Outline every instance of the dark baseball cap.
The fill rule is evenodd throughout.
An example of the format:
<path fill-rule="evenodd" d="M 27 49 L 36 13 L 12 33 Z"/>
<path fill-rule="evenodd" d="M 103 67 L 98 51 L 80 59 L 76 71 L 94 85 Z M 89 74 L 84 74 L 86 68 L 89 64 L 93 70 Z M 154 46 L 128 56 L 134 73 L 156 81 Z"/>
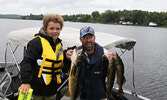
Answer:
<path fill-rule="evenodd" d="M 81 28 L 80 31 L 80 37 L 82 37 L 88 34 L 95 35 L 94 29 L 92 27 L 88 26 Z"/>

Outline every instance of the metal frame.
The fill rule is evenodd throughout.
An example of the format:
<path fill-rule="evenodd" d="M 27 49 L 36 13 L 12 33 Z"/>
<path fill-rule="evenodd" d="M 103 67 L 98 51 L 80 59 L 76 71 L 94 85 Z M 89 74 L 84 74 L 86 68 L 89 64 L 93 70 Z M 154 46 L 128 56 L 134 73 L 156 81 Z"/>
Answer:
<path fill-rule="evenodd" d="M 5 97 L 7 97 L 13 94 L 13 91 L 10 92 L 12 93 L 7 94 L 7 92 L 12 82 L 12 77 L 13 77 L 9 71 L 8 73 L 8 69 L 6 68 L 8 68 L 7 63 L 7 49 L 9 48 L 10 51 L 14 60 L 14 65 L 12 66 L 13 68 L 11 72 L 12 72 L 15 66 L 15 64 L 17 68 L 20 73 L 20 68 L 17 60 L 15 54 L 16 49 L 17 51 L 18 45 L 15 45 L 17 46 L 13 49 L 11 45 L 12 44 L 7 43 L 6 45 L 5 54 L 5 74 L 0 81 L 1 86 L 3 83 L 3 82 L 5 82 L 5 79 L 9 77 L 9 81 L 6 89 L 4 92 L 5 93 L 0 93 L 0 97 L 1 96 L 0 98 L 4 98 L 2 99 L 9 100 Z M 4 83 L 5 84 L 7 83 Z"/>
<path fill-rule="evenodd" d="M 15 56 L 15 54 L 14 54 L 17 48 L 18 48 L 18 44 L 13 51 L 13 49 L 12 49 L 11 45 L 7 43 L 7 45 L 9 48 L 13 57 L 13 58 L 18 69 L 20 72 L 20 68 Z"/>

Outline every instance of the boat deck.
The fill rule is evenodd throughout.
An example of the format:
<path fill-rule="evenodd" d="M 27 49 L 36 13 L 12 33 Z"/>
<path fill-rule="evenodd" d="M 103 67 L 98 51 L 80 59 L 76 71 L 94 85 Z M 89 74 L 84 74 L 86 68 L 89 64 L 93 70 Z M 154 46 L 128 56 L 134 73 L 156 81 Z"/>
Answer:
<path fill-rule="evenodd" d="M 9 95 L 13 96 L 14 95 L 18 94 L 17 88 L 11 88 L 14 87 L 19 87 L 20 83 L 19 81 L 20 81 L 18 77 L 18 71 L 16 67 L 17 66 L 11 67 L 14 65 L 9 64 L 8 68 L 7 69 L 10 74 L 12 78 L 12 82 L 7 92 L 8 96 Z M 131 95 L 133 94 L 129 91 L 124 90 L 124 96 L 120 96 L 118 97 L 116 96 L 117 92 L 117 89 L 114 88 L 112 92 L 113 96 L 114 96 L 115 100 L 151 100 L 140 95 L 139 95 L 136 97 L 135 95 Z M 0 64 L 0 82 L 2 82 L 2 80 L 5 75 L 4 64 Z M 65 96 L 60 100 L 70 100 L 70 97 Z M 9 79 L 8 76 L 5 80 L 6 81 L 10 80 Z M 0 92 L 0 93 L 3 92 L 3 88 Z M 13 91 L 13 92 L 12 94 L 12 95 L 11 94 L 11 91 Z M 7 98 L 3 100 L 8 100 Z M 80 100 L 79 98 L 76 100 Z M 17 98 L 14 99 L 17 100 Z M 14 93 L 15 93 L 17 94 L 13 94 Z M 0 85 L 2 85 L 1 83 Z M 15 97 L 17 97 L 16 95 Z M 1 100 L 1 96 L 0 99 Z M 110 100 L 112 100 L 111 98 Z M 5 87 L 6 89 L 6 86 Z"/>

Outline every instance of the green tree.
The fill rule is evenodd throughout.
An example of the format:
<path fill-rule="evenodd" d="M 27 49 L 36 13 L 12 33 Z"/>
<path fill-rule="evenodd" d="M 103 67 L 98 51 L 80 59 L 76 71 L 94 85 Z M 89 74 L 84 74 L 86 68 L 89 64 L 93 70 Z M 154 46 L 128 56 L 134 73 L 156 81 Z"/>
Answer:
<path fill-rule="evenodd" d="M 92 15 L 86 14 L 69 15 L 64 15 L 63 17 L 65 21 L 69 21 L 78 22 L 78 21 L 83 22 L 91 22 L 108 23 L 118 23 L 120 21 L 126 21 L 124 22 L 130 21 L 134 24 L 138 23 L 138 25 L 148 25 L 150 21 L 151 22 L 155 22 L 159 25 L 157 26 L 167 26 L 167 12 L 151 12 L 139 10 L 130 10 L 116 11 L 106 10 L 106 11 L 100 14 L 98 11 L 94 11 L 90 14 Z M 30 14 L 30 15 L 20 17 L 23 19 L 34 20 L 39 20 L 43 19 L 43 14 L 37 15 Z"/>
<path fill-rule="evenodd" d="M 95 11 L 91 13 L 92 18 L 92 22 L 97 22 L 97 20 L 100 16 L 100 13 L 97 11 Z"/>
<path fill-rule="evenodd" d="M 71 20 L 69 21 L 77 22 L 78 21 L 78 17 L 75 15 L 71 15 L 70 18 Z"/>
<path fill-rule="evenodd" d="M 65 21 L 71 21 L 69 16 L 68 15 L 64 15 L 62 16 L 64 20 Z"/>
<path fill-rule="evenodd" d="M 84 15 L 80 17 L 79 17 L 78 21 L 81 22 L 91 22 L 91 15 L 85 14 L 87 15 Z"/>

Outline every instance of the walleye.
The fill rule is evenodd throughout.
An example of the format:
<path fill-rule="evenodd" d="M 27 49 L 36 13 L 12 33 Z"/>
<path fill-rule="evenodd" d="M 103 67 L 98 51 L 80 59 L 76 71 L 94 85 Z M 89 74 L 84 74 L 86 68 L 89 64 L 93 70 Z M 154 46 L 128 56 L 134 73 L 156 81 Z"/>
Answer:
<path fill-rule="evenodd" d="M 115 100 L 114 97 L 111 92 L 112 89 L 114 84 L 115 76 L 116 69 L 115 62 L 113 58 L 113 54 L 111 53 L 107 53 L 109 54 L 104 54 L 102 60 L 103 58 L 103 63 L 107 61 L 108 61 L 107 65 L 108 63 L 107 74 L 107 91 L 109 98 L 113 98 L 111 99 Z"/>
<path fill-rule="evenodd" d="M 116 68 L 117 79 L 117 83 L 119 87 L 119 89 L 117 95 L 117 96 L 122 95 L 123 95 L 123 91 L 122 87 L 123 85 L 126 81 L 124 74 L 124 65 L 122 59 L 118 56 L 117 52 L 115 57 L 114 57 Z"/>
<path fill-rule="evenodd" d="M 72 57 L 71 58 L 71 62 L 72 60 L 71 64 L 69 76 L 69 91 L 71 99 L 71 100 L 75 100 L 79 94 L 78 91 L 79 89 L 78 88 L 80 73 L 81 68 L 82 54 L 82 49 L 80 50 L 74 49 Z"/>
<path fill-rule="evenodd" d="M 117 95 L 117 96 L 122 95 L 123 95 L 123 91 L 122 86 L 125 81 L 124 72 L 124 65 L 121 59 L 118 55 L 116 52 L 116 54 L 110 53 L 106 54 L 104 54 L 103 57 L 103 63 L 105 58 L 105 60 L 108 60 L 108 64 L 107 75 L 107 91 L 110 99 L 111 98 L 115 100 L 114 96 L 113 96 L 111 91 L 113 87 L 115 78 L 115 74 L 117 74 L 117 84 L 119 85 L 119 89 Z"/>

